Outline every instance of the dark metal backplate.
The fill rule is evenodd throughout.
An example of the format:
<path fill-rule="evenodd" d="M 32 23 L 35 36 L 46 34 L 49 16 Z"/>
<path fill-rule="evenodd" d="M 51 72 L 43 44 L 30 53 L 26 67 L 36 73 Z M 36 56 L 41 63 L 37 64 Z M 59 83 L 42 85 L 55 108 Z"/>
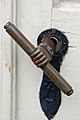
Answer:
<path fill-rule="evenodd" d="M 59 88 L 47 77 L 47 75 L 43 73 L 43 79 L 41 84 L 40 91 L 39 95 L 40 101 L 41 106 L 45 114 L 48 119 L 49 120 L 53 118 L 56 114 L 61 104 L 61 92 Z M 51 65 L 59 72 L 60 72 L 60 67 L 63 60 L 63 57 L 66 53 L 68 49 L 68 40 L 66 36 L 60 31 L 56 29 L 50 29 L 43 31 L 39 36 L 37 40 L 37 44 L 39 45 L 46 37 L 50 38 L 48 37 L 54 37 L 58 40 L 58 44 L 56 48 L 55 53 L 51 61 L 50 62 Z"/>

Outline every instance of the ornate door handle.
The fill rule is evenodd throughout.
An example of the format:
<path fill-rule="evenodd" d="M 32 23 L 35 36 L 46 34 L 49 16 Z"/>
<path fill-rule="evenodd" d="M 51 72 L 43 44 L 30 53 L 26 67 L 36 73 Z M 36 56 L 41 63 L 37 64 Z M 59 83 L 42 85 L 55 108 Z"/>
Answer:
<path fill-rule="evenodd" d="M 21 46 L 24 51 L 30 56 L 34 53 L 35 48 L 32 43 L 30 43 L 28 39 L 19 31 L 15 25 L 10 23 L 9 21 L 6 25 L 5 23 L 4 29 L 5 28 L 7 33 L 20 45 L 18 46 Z M 60 75 L 50 63 L 48 63 L 44 66 L 40 68 L 44 71 L 44 72 L 56 85 L 57 86 L 61 89 L 59 90 L 62 90 L 65 95 L 66 93 L 69 97 L 73 92 L 73 89 L 72 88 L 66 80 Z M 40 47 L 44 50 L 44 46 Z M 52 39 L 54 38 L 49 38 Z"/>

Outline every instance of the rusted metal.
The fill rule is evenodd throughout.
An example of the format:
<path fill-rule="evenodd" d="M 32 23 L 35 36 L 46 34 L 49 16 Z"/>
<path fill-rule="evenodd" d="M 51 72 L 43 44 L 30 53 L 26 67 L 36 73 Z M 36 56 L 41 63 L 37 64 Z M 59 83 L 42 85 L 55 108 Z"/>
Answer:
<path fill-rule="evenodd" d="M 4 27 L 5 28 L 7 33 L 20 45 L 18 46 L 22 46 L 21 47 L 30 57 L 32 55 L 35 49 L 35 48 L 31 42 L 29 42 L 29 40 L 19 31 L 15 25 L 10 23 L 9 21 Z M 46 64 L 45 66 L 41 68 L 48 77 L 62 90 L 65 95 L 66 93 L 69 97 L 73 92 L 73 89 L 72 88 L 66 80 L 55 70 L 55 67 L 54 69 L 50 63 Z"/>

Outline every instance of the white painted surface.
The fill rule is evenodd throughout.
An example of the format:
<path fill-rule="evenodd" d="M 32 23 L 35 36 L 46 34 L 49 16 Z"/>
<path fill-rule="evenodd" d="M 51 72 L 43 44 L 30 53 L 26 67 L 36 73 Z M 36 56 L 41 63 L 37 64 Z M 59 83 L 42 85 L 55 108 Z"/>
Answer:
<path fill-rule="evenodd" d="M 75 91 L 73 95 L 71 97 L 67 97 L 67 96 L 62 94 L 62 103 L 60 108 L 57 114 L 54 119 L 55 120 L 80 120 L 79 107 L 80 109 L 80 89 L 79 91 L 80 83 L 80 79 L 79 81 L 80 73 L 79 75 L 80 67 L 79 63 L 80 59 L 80 35 L 79 37 L 80 31 L 79 25 L 80 23 L 80 0 L 28 0 L 6 0 L 4 1 L 0 1 L 0 11 L 4 11 L 0 13 L 0 99 L 0 120 L 47 120 L 47 119 L 41 109 L 39 101 L 39 88 L 41 83 L 42 75 L 42 71 L 34 66 L 30 59 L 22 49 L 17 45 L 13 42 L 11 42 L 11 38 L 5 33 L 3 29 L 3 25 L 9 20 L 13 21 L 13 23 L 17 24 L 18 28 L 23 32 L 32 43 L 36 46 L 36 40 L 39 33 L 48 28 L 49 28 L 53 27 L 65 32 L 69 40 L 69 50 L 63 62 L 61 69 L 61 73 L 66 79 L 73 87 Z M 17 7 L 17 12 L 16 10 Z"/>
<path fill-rule="evenodd" d="M 72 2 L 68 3 L 69 2 L 63 2 L 65 3 L 60 3 L 60 5 L 59 7 L 57 3 L 57 7 L 53 8 L 52 19 L 52 26 L 56 28 L 62 30 L 60 31 L 64 31 L 67 36 L 69 40 L 69 47 L 70 45 L 68 53 L 66 56 L 61 69 L 61 73 L 66 79 L 68 81 L 72 84 L 74 89 L 74 93 L 70 98 L 63 95 L 63 98 L 61 107 L 59 111 L 54 120 L 59 120 L 57 119 L 62 120 L 79 120 L 80 118 L 80 114 L 79 110 L 80 106 L 80 99 L 79 101 L 80 97 L 79 92 L 80 92 L 79 88 L 80 84 L 79 76 L 80 72 L 79 74 L 80 68 L 79 64 L 80 58 L 80 35 L 79 37 L 80 32 L 79 28 L 80 20 L 79 22 L 80 16 L 80 3 L 76 3 Z"/>
<path fill-rule="evenodd" d="M 0 2 L 0 120 L 15 120 L 15 85 L 16 87 L 15 83 L 16 79 L 15 79 L 16 77 L 15 72 L 16 68 L 16 64 L 14 63 L 16 63 L 15 58 L 16 58 L 15 47 L 15 43 L 14 45 L 11 39 L 12 38 L 8 36 L 5 31 L 3 27 L 5 23 L 9 21 L 14 21 L 12 22 L 16 23 L 16 0 L 3 0 L 1 1 Z"/>
<path fill-rule="evenodd" d="M 18 47 L 17 48 L 17 120 L 27 120 L 25 119 L 33 120 L 37 119 L 38 120 L 43 120 L 43 119 L 47 120 L 42 111 L 40 106 L 39 99 L 39 89 L 41 82 L 42 73 L 41 70 L 35 67 L 29 57 Z M 18 6 L 17 10 L 18 10 L 17 16 L 18 14 L 17 24 L 18 26 L 36 47 L 36 40 L 40 32 L 44 30 L 45 29 L 49 28 L 51 24 L 51 8 L 52 2 L 47 0 L 39 0 L 37 3 L 37 0 L 28 0 L 30 1 L 22 0 L 18 0 Z"/>

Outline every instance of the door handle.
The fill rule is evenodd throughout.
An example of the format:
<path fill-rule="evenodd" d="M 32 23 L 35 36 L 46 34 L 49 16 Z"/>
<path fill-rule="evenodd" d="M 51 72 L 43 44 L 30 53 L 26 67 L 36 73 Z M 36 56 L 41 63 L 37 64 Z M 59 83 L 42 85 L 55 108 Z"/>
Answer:
<path fill-rule="evenodd" d="M 19 47 L 20 45 L 22 49 L 30 56 L 32 55 L 35 49 L 35 48 L 31 42 L 29 42 L 29 40 L 19 31 L 15 25 L 10 23 L 11 22 L 9 22 L 5 24 L 4 27 L 5 28 L 7 33 L 19 44 Z M 44 72 L 56 85 L 57 86 L 61 89 L 59 90 L 62 90 L 64 94 L 68 95 L 69 96 L 74 92 L 70 84 L 56 71 L 58 70 L 54 70 L 56 69 L 49 63 L 48 63 L 43 67 L 41 68 Z"/>

